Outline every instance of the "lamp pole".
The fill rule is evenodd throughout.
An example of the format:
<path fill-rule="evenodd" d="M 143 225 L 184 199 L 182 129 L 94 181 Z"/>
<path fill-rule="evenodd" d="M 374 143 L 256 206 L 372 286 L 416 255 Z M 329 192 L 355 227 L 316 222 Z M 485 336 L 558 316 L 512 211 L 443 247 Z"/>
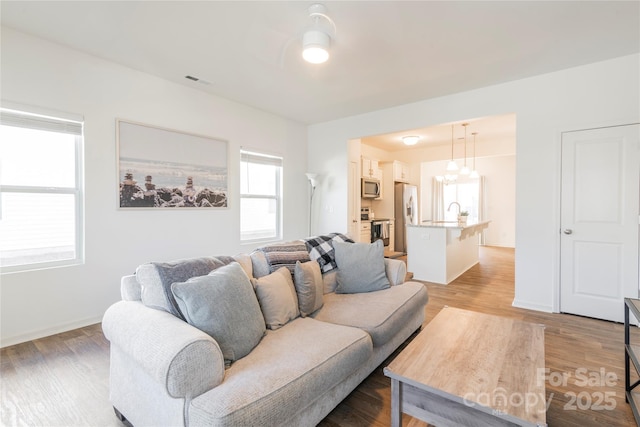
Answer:
<path fill-rule="evenodd" d="M 310 196 L 309 211 L 308 234 L 309 237 L 311 237 L 312 211 L 313 203 L 313 198 L 316 186 L 317 180 L 316 181 L 317 174 L 311 173 L 306 173 L 306 175 L 309 181 L 311 190 Z"/>

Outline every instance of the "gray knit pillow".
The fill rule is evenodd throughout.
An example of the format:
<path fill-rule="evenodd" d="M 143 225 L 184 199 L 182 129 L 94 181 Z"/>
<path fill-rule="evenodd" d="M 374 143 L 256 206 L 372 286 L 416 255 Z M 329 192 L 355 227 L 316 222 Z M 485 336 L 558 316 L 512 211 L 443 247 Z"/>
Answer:
<path fill-rule="evenodd" d="M 226 266 L 221 267 L 206 276 L 195 277 L 185 282 L 176 282 L 170 286 L 180 311 L 188 323 L 213 337 L 220 346 L 227 367 L 237 360 L 247 355 L 259 342 L 265 333 L 266 329 L 264 319 L 255 293 L 248 277 L 242 268 L 236 261 Z"/>

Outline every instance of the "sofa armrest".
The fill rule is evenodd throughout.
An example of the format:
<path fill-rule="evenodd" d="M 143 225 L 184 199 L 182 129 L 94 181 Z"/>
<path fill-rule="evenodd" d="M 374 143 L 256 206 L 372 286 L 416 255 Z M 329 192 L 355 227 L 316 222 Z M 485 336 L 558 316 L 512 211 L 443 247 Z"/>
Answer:
<path fill-rule="evenodd" d="M 120 285 L 121 295 L 122 299 L 126 301 L 141 301 L 141 287 L 137 280 L 135 275 L 129 275 L 121 277 L 121 287 Z"/>
<path fill-rule="evenodd" d="M 392 286 L 401 284 L 405 282 L 407 272 L 406 265 L 402 260 L 386 258 L 384 260 L 385 264 L 385 268 L 387 277 L 391 285 Z"/>
<path fill-rule="evenodd" d="M 212 337 L 168 313 L 146 307 L 141 302 L 127 301 L 120 301 L 109 307 L 104 316 L 102 324 L 104 334 L 111 344 L 129 356 L 139 368 L 165 387 L 169 395 L 176 398 L 195 397 L 219 385 L 223 380 L 225 372 L 223 356 L 218 344 Z"/>

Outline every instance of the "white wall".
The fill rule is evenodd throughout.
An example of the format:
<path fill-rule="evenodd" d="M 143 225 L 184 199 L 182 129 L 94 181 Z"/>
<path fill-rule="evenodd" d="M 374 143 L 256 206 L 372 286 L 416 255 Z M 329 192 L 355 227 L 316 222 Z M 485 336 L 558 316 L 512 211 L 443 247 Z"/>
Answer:
<path fill-rule="evenodd" d="M 162 261 L 193 256 L 232 254 L 250 251 L 254 246 L 241 246 L 239 239 L 239 148 L 243 146 L 284 155 L 284 240 L 304 237 L 307 233 L 308 201 L 306 126 L 143 73 L 8 29 L 2 28 L 2 100 L 83 115 L 85 119 L 85 216 L 86 264 L 78 266 L 1 275 L 1 342 L 3 346 L 100 321 L 105 309 L 119 298 L 119 282 L 122 275 L 133 273 L 138 264 L 154 260 Z M 118 211 L 115 124 L 116 117 L 229 140 L 229 208 L 221 210 Z"/>
<path fill-rule="evenodd" d="M 318 231 L 345 229 L 347 221 L 347 139 L 363 136 L 388 133 L 401 129 L 412 129 L 471 118 L 510 113 L 515 113 L 517 118 L 516 178 L 516 274 L 515 305 L 551 312 L 558 309 L 554 298 L 557 294 L 559 270 L 559 234 L 560 135 L 563 131 L 634 122 L 640 119 L 639 74 L 640 54 L 628 56 L 498 85 L 314 125 L 309 128 L 309 167 L 318 169 L 327 176 L 324 204 L 332 207 L 332 212 L 323 212 Z"/>

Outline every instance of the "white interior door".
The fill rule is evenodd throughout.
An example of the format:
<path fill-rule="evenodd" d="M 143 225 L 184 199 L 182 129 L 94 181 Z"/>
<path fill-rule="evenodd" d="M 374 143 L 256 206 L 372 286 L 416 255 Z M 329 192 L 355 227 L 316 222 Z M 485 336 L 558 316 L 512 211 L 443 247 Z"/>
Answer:
<path fill-rule="evenodd" d="M 360 229 L 360 175 L 357 162 L 350 161 L 349 172 L 349 179 L 350 183 L 349 187 L 348 210 L 348 218 L 349 222 L 348 231 L 349 236 L 356 241 L 359 241 Z"/>
<path fill-rule="evenodd" d="M 639 154 L 640 124 L 563 133 L 562 140 L 561 240 L 560 311 L 619 322 L 623 321 L 623 297 L 638 297 L 638 243 L 640 158 Z"/>

